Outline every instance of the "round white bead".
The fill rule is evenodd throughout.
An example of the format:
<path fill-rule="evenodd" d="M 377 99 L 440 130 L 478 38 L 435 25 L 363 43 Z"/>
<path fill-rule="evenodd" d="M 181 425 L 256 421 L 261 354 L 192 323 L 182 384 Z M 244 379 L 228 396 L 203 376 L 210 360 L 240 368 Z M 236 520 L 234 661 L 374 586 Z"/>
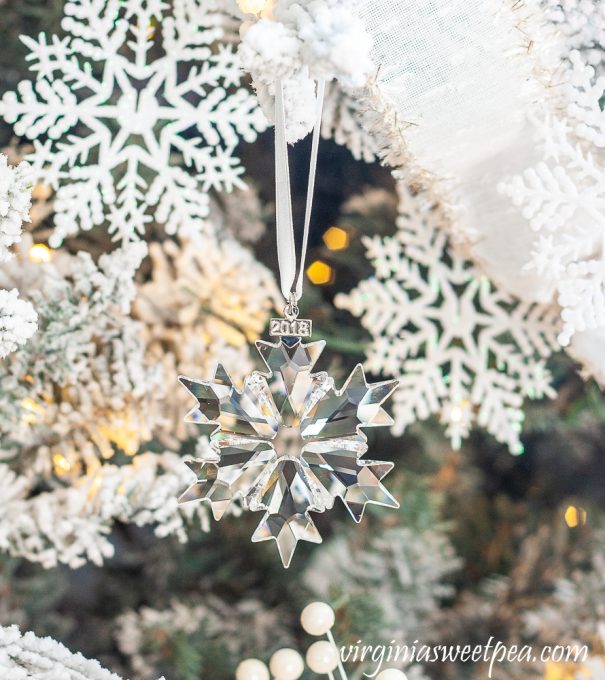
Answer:
<path fill-rule="evenodd" d="M 270 660 L 269 666 L 271 673 L 275 676 L 275 680 L 298 680 L 304 671 L 304 662 L 301 656 L 296 650 L 288 648 L 283 648 L 274 653 Z"/>
<path fill-rule="evenodd" d="M 326 634 L 333 626 L 335 621 L 335 615 L 333 609 L 327 604 L 323 602 L 313 602 L 306 606 L 301 613 L 301 624 L 304 630 L 311 635 L 318 636 Z"/>
<path fill-rule="evenodd" d="M 269 672 L 265 664 L 257 659 L 251 658 L 243 661 L 239 664 L 236 670 L 236 680 L 270 680 Z"/>
<path fill-rule="evenodd" d="M 404 672 L 396 669 L 385 669 L 377 675 L 375 680 L 407 680 L 407 677 Z"/>
<path fill-rule="evenodd" d="M 312 671 L 321 674 L 326 674 L 331 672 L 338 666 L 338 653 L 335 647 L 328 641 L 322 640 L 314 643 L 310 646 L 307 652 L 306 657 L 307 664 Z"/>

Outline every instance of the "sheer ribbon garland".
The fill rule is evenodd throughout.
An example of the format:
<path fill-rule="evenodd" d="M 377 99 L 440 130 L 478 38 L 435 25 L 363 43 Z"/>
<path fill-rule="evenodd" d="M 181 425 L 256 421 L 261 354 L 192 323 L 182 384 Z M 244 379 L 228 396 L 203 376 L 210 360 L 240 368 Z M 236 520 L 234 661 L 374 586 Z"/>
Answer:
<path fill-rule="evenodd" d="M 575 333 L 567 350 L 583 364 L 584 371 L 605 385 L 605 354 L 601 351 L 605 333 L 602 312 L 604 270 L 597 237 L 590 252 L 597 253 L 581 261 L 566 280 L 554 266 L 541 266 L 540 258 L 549 265 L 566 246 L 565 192 L 557 188 L 557 171 L 569 187 L 569 204 L 576 207 L 569 223 L 585 233 L 598 235 L 601 221 L 588 216 L 584 201 L 578 201 L 584 177 L 574 184 L 573 169 L 556 171 L 544 163 L 545 152 L 556 150 L 552 130 L 559 134 L 572 123 L 546 130 L 546 147 L 541 141 L 535 119 L 555 119 L 570 106 L 580 116 L 588 110 L 590 85 L 581 94 L 581 107 L 567 100 L 569 89 L 562 78 L 561 67 L 569 68 L 570 56 L 582 43 L 566 43 L 565 33 L 575 34 L 577 27 L 549 24 L 548 3 L 487 0 L 410 0 L 400 12 L 396 0 L 360 0 L 354 10 L 373 39 L 372 59 L 380 68 L 361 104 L 368 113 L 364 126 L 373 136 L 384 162 L 398 170 L 413 171 L 414 177 L 433 191 L 436 199 L 450 207 L 451 229 L 456 242 L 464 246 L 464 252 L 502 289 L 525 302 L 542 304 L 545 311 L 555 300 L 563 307 L 562 320 Z M 553 215 L 538 234 L 528 221 L 540 208 L 545 215 L 552 205 Z M 524 176 L 528 199 L 524 212 L 510 200 Z M 581 26 L 590 27 L 589 5 L 576 9 Z M 577 142 L 569 145 L 572 155 L 580 153 Z M 552 3 L 560 22 L 566 14 Z M 571 331 L 560 335 L 563 345 L 569 341 Z M 600 125 L 598 111 L 592 124 Z"/>

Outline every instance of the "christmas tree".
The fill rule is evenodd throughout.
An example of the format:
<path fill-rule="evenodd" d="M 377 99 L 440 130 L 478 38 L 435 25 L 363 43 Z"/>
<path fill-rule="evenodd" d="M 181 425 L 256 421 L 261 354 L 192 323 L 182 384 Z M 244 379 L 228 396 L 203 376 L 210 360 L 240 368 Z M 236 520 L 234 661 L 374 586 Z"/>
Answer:
<path fill-rule="evenodd" d="M 604 165 L 605 3 L 545 0 L 533 2 L 466 1 L 322 0 L 0 0 L 3 47 L 0 66 L 0 677 L 105 680 L 295 680 L 299 677 L 420 679 L 580 680 L 605 678 L 605 476 L 600 472 L 605 430 L 605 250 Z M 278 281 L 285 263 L 276 246 L 276 152 L 288 141 L 296 251 L 300 251 L 318 102 L 324 107 L 299 317 L 313 322 L 313 337 L 270 339 L 271 318 L 297 318 Z M 488 642 L 533 653 L 465 661 L 447 654 L 386 657 L 394 646 L 485 647 Z"/>

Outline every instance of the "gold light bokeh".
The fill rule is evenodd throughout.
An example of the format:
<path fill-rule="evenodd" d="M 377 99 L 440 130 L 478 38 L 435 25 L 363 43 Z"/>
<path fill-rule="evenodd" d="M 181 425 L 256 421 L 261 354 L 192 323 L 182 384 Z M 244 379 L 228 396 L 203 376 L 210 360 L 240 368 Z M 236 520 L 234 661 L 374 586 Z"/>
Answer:
<path fill-rule="evenodd" d="M 349 241 L 350 241 L 348 232 L 344 229 L 336 226 L 330 226 L 322 236 L 324 243 L 328 249 L 334 251 L 346 249 L 349 245 Z"/>
<path fill-rule="evenodd" d="M 586 666 L 568 662 L 559 662 L 547 661 L 545 665 L 544 674 L 544 680 L 578 680 L 578 678 L 585 678 L 588 680 L 591 678 L 591 672 Z"/>
<path fill-rule="evenodd" d="M 264 10 L 267 4 L 267 0 L 237 0 L 237 4 L 242 11 L 247 14 L 258 14 Z"/>
<path fill-rule="evenodd" d="M 564 516 L 565 521 L 568 527 L 573 528 L 584 525 L 586 524 L 587 516 L 586 512 L 583 508 L 573 505 L 569 505 L 566 510 Z"/>
<path fill-rule="evenodd" d="M 307 268 L 306 272 L 309 279 L 314 285 L 325 285 L 334 282 L 334 271 L 332 267 L 322 260 L 316 260 Z"/>
<path fill-rule="evenodd" d="M 54 472 L 59 476 L 66 474 L 72 470 L 72 466 L 65 456 L 59 453 L 55 453 L 52 457 L 53 465 Z"/>
<path fill-rule="evenodd" d="M 47 263 L 51 261 L 52 257 L 51 251 L 49 247 L 42 243 L 35 243 L 29 248 L 28 255 L 31 262 L 38 263 Z"/>

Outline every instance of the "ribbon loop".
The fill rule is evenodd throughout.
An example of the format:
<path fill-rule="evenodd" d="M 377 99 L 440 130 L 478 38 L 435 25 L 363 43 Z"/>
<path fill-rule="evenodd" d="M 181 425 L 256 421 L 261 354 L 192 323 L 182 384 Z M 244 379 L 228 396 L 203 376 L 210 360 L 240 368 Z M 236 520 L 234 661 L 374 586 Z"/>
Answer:
<path fill-rule="evenodd" d="M 276 188 L 276 224 L 278 259 L 281 289 L 284 297 L 289 303 L 293 297 L 296 302 L 302 297 L 303 280 L 314 191 L 325 84 L 323 80 L 317 82 L 316 114 L 313 133 L 305 212 L 300 260 L 297 265 L 297 260 L 292 211 L 290 177 L 285 125 L 285 115 L 282 80 L 277 80 L 275 88 L 275 166 Z"/>

